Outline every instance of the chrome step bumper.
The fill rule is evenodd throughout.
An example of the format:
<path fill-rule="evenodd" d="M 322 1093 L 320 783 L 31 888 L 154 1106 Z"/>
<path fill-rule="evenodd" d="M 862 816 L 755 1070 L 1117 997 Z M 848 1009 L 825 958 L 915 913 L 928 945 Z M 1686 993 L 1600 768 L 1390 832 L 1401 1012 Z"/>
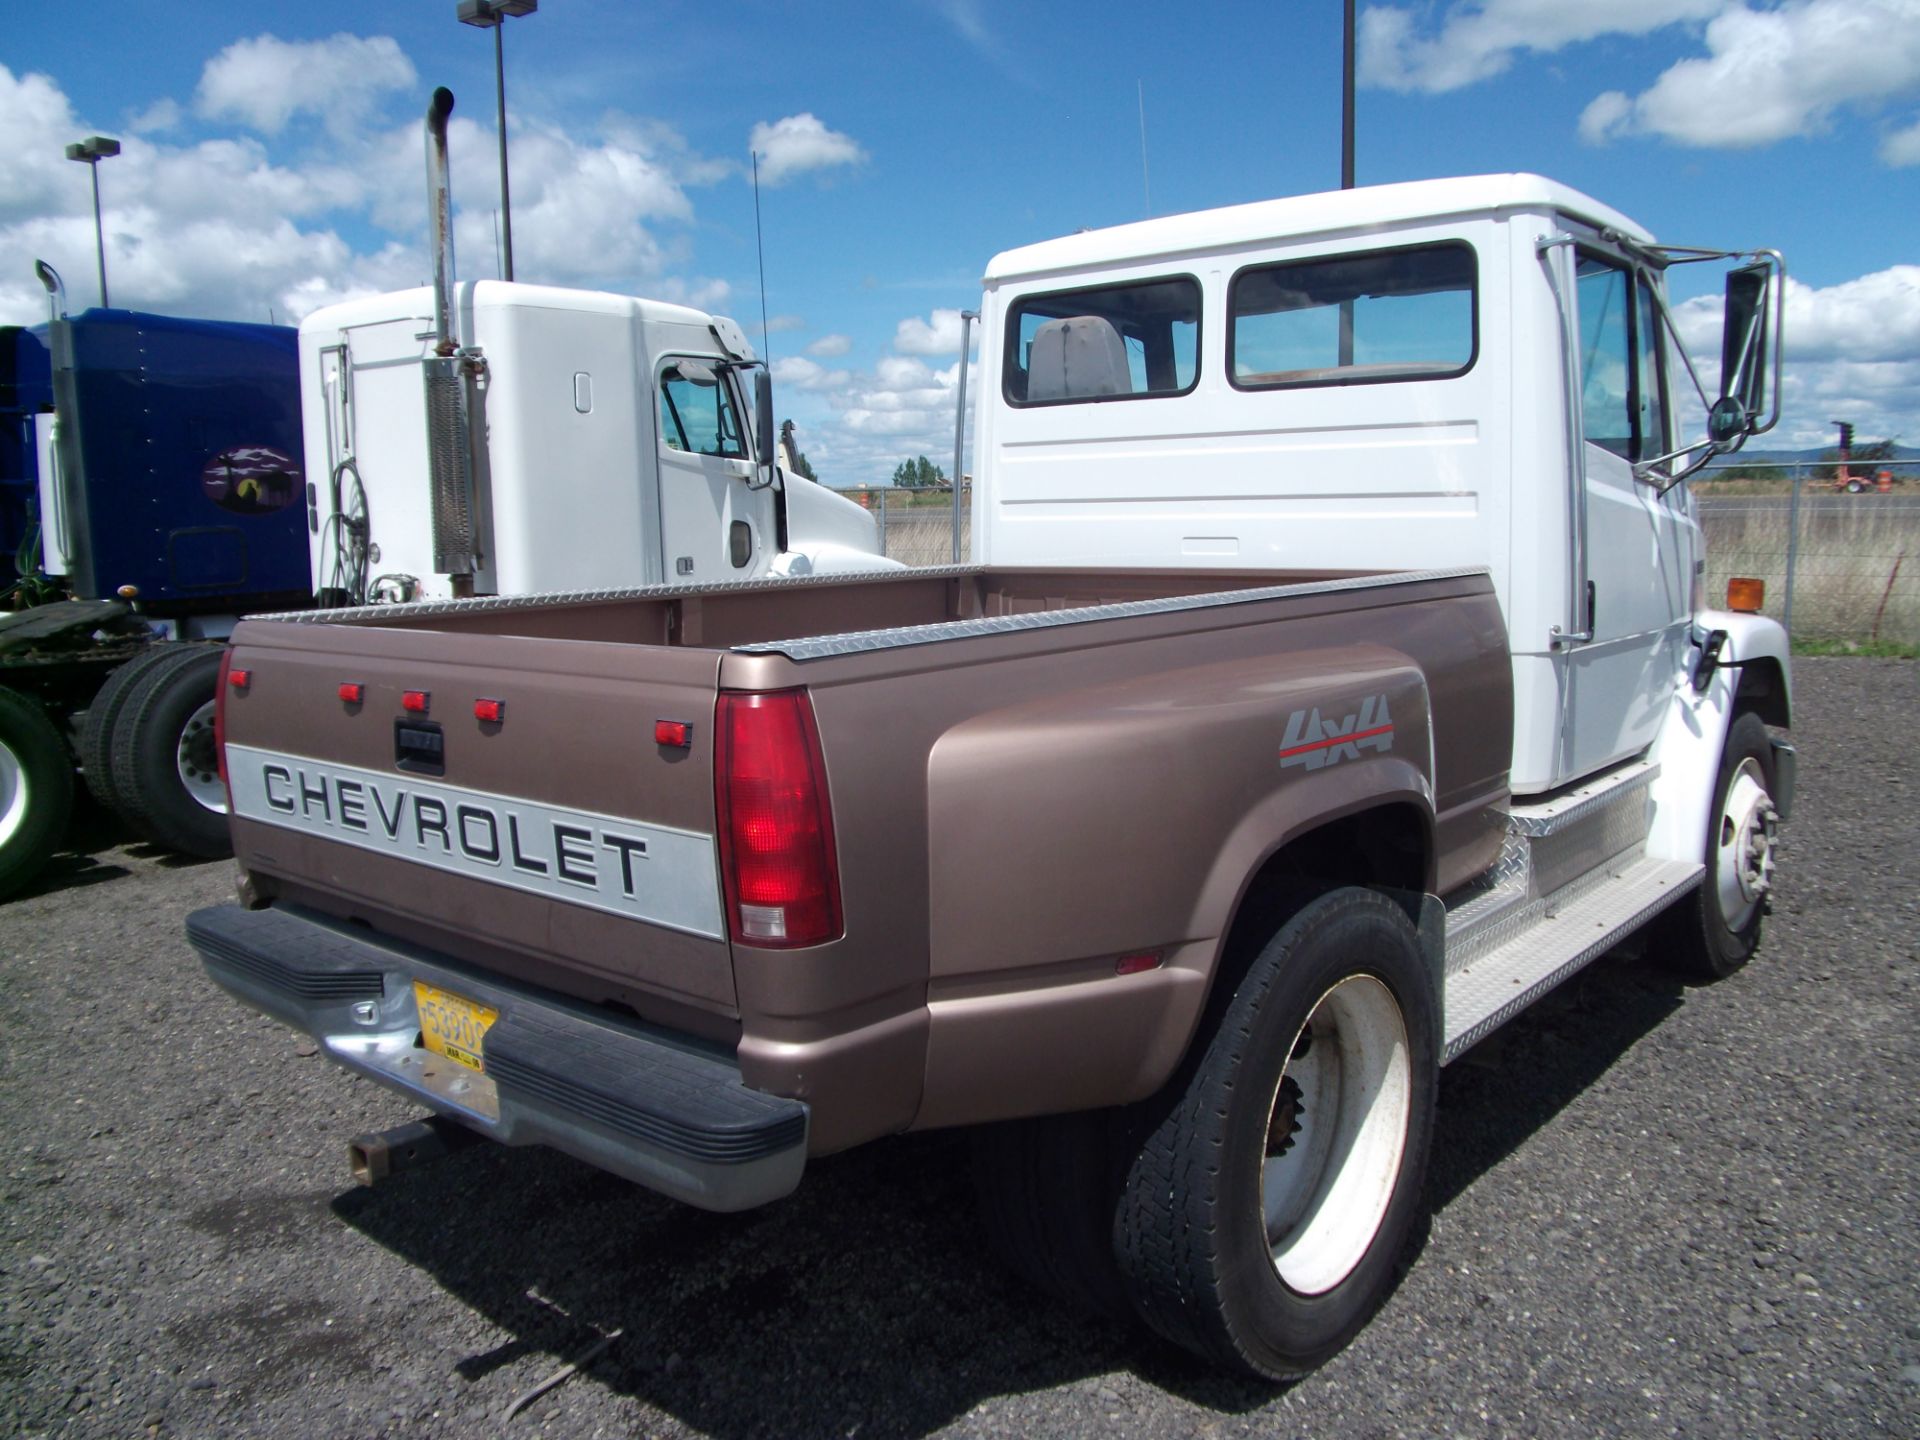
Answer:
<path fill-rule="evenodd" d="M 689 1204 L 718 1212 L 748 1209 L 786 1195 L 798 1185 L 805 1163 L 810 1112 L 804 1103 L 748 1089 L 732 1059 L 681 1037 L 593 1013 L 557 995 L 481 977 L 436 952 L 356 935 L 320 916 L 289 908 L 252 910 L 226 904 L 190 914 L 186 934 L 214 981 L 248 1005 L 314 1036 L 331 1058 L 503 1144 L 550 1146 Z M 484 1073 L 421 1047 L 415 980 L 499 1012 L 484 1041 Z"/>

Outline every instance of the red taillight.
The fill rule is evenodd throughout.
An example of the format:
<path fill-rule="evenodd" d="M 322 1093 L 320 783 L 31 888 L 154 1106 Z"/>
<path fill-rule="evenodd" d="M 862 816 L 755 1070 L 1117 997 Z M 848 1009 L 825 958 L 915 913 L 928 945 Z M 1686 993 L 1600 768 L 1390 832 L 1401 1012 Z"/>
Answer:
<path fill-rule="evenodd" d="M 504 723 L 504 701 L 497 699 L 479 698 L 474 701 L 474 712 L 476 719 L 484 723 Z"/>
<path fill-rule="evenodd" d="M 430 692 L 411 690 L 403 692 L 402 699 L 403 709 L 410 713 L 425 714 L 429 712 L 430 704 Z"/>
<path fill-rule="evenodd" d="M 692 726 L 685 722 L 657 720 L 654 734 L 655 744 L 666 747 L 684 749 L 690 747 L 692 742 Z"/>
<path fill-rule="evenodd" d="M 824 763 L 810 700 L 804 688 L 763 694 L 721 693 L 716 710 L 715 769 L 721 855 L 730 933 L 735 943 L 772 948 L 794 948 L 821 944 L 842 934 L 838 873 Z"/>
<path fill-rule="evenodd" d="M 228 778 L 225 750 L 226 716 L 230 678 L 234 673 L 231 668 L 232 648 L 224 648 L 221 653 L 215 697 L 214 738 L 218 774 L 228 792 L 229 813 L 232 809 L 230 785 Z"/>
<path fill-rule="evenodd" d="M 345 704 L 352 706 L 358 706 L 364 702 L 365 694 L 365 685 L 359 682 L 341 682 L 338 687 L 338 697 Z"/>

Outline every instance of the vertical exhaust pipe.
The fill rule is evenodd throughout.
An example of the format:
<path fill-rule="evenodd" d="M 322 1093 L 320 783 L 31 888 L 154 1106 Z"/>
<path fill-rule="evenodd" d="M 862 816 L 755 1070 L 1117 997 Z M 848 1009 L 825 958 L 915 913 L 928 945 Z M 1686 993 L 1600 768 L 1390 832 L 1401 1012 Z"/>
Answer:
<path fill-rule="evenodd" d="M 431 513 L 435 571 L 448 576 L 455 597 L 473 595 L 476 566 L 476 528 L 469 384 L 471 361 L 458 353 L 453 314 L 454 258 L 447 133 L 455 96 L 443 86 L 435 89 L 426 114 L 426 159 L 434 269 L 434 353 L 424 363 Z"/>
<path fill-rule="evenodd" d="M 455 273 L 447 134 L 448 122 L 455 103 L 453 94 L 445 87 L 437 87 L 431 97 L 426 116 L 426 165 L 430 213 L 430 236 L 433 252 L 434 321 L 437 353 L 443 356 L 453 354 L 452 291 Z"/>

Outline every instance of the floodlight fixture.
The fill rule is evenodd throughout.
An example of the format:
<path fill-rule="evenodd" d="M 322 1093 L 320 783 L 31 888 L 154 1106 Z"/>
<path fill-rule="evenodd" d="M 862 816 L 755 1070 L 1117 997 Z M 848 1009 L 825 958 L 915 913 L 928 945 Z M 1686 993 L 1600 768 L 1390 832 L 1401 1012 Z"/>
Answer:
<path fill-rule="evenodd" d="M 524 17 L 538 10 L 538 0 L 458 0 L 457 17 L 462 24 L 493 29 L 495 46 L 501 219 L 504 280 L 513 281 L 514 275 L 510 205 L 507 128 L 505 103 L 503 47 L 502 34 L 506 17 Z"/>
<path fill-rule="evenodd" d="M 96 249 L 102 309 L 109 305 L 104 251 L 104 238 L 98 176 L 98 161 L 121 154 L 121 143 L 116 139 L 95 135 L 65 146 L 65 156 L 70 160 L 88 164 L 91 175 L 94 216 L 96 224 Z"/>

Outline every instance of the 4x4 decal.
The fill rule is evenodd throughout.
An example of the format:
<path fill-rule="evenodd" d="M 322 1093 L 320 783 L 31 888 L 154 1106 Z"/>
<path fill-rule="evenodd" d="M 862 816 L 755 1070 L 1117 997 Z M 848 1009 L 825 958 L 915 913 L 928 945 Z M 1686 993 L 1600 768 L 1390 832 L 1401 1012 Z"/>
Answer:
<path fill-rule="evenodd" d="M 1359 759 L 1362 747 L 1385 753 L 1391 750 L 1394 727 L 1384 695 L 1366 698 L 1357 712 L 1335 721 L 1324 720 L 1318 707 L 1290 712 L 1279 754 L 1281 768 L 1298 765 L 1314 771 L 1345 759 Z"/>

